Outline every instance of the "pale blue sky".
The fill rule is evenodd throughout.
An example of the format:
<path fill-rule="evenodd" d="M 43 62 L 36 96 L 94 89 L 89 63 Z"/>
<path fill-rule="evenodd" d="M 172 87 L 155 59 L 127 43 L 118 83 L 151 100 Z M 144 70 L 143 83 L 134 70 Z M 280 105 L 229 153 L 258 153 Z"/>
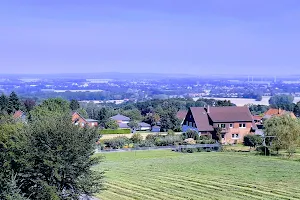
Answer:
<path fill-rule="evenodd" d="M 294 0 L 0 0 L 0 73 L 58 73 L 109 72 L 113 71 L 124 72 L 183 73 L 198 74 L 265 74 L 269 72 L 276 74 L 300 73 L 300 0 Z"/>

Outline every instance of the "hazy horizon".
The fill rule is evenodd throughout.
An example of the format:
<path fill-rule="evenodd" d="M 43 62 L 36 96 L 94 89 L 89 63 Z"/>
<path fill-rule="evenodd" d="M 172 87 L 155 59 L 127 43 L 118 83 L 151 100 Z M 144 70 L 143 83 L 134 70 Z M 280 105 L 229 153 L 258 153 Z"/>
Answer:
<path fill-rule="evenodd" d="M 1 33 L 0 58 L 1 74 L 37 74 L 86 73 L 118 72 L 125 73 L 143 73 L 208 75 L 215 74 L 238 75 L 279 75 L 300 74 L 300 58 L 298 54 L 300 50 L 300 1 L 296 0 L 247 0 L 243 1 L 235 0 L 213 0 L 209 1 L 187 0 L 147 0 L 143 1 L 135 0 L 90 0 L 84 1 L 72 0 L 33 0 L 27 1 L 11 0 L 2 3 L 0 10 L 0 29 Z"/>

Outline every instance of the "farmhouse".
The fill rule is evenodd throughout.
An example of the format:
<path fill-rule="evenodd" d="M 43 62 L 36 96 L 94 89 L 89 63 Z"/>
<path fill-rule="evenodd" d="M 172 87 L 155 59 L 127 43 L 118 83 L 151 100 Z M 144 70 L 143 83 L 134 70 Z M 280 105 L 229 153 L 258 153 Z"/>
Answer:
<path fill-rule="evenodd" d="M 242 143 L 243 139 L 246 134 L 254 133 L 256 127 L 251 114 L 248 107 L 243 107 L 230 106 L 226 107 L 210 107 L 206 108 L 200 107 L 191 107 L 188 111 L 183 123 L 182 127 L 183 131 L 192 130 L 198 131 L 200 135 L 206 135 L 214 139 L 218 139 L 217 133 L 219 132 L 221 136 L 221 142 L 225 144 Z"/>
<path fill-rule="evenodd" d="M 79 114 L 80 113 L 74 112 L 72 115 L 72 123 L 75 123 L 73 124 L 78 125 L 82 127 L 86 126 L 93 127 L 97 127 L 98 125 L 98 121 L 93 119 L 86 119 Z"/>
<path fill-rule="evenodd" d="M 275 108 L 271 108 L 265 112 L 263 118 L 264 119 L 268 119 L 275 116 L 289 115 L 293 118 L 296 118 L 295 114 L 292 112 L 284 110 L 279 108 L 280 109 Z"/>

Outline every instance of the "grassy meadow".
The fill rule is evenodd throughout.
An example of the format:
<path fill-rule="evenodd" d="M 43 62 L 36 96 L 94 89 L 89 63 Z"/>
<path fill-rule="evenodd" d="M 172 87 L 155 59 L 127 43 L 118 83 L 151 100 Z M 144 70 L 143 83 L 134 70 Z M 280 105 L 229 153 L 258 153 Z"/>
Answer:
<path fill-rule="evenodd" d="M 240 199 L 288 199 L 295 200 L 300 199 L 300 161 L 284 160 L 279 158 L 258 156 L 248 153 L 208 152 L 188 154 L 178 153 L 167 150 L 153 150 L 151 151 L 121 152 L 101 154 L 105 157 L 101 165 L 95 168 L 95 170 L 106 170 L 105 190 L 97 196 L 102 200 L 116 200 L 120 199 L 124 200 L 141 199 L 172 199 L 176 200 L 193 199 L 229 199 L 227 200 Z"/>

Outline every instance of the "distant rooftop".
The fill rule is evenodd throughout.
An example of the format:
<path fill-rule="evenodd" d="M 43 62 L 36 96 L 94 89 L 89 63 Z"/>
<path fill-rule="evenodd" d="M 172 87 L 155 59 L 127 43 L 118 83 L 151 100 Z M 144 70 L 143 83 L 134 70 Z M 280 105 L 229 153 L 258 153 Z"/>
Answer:
<path fill-rule="evenodd" d="M 130 118 L 126 116 L 119 114 L 118 115 L 112 116 L 111 119 L 118 121 L 130 121 Z"/>

